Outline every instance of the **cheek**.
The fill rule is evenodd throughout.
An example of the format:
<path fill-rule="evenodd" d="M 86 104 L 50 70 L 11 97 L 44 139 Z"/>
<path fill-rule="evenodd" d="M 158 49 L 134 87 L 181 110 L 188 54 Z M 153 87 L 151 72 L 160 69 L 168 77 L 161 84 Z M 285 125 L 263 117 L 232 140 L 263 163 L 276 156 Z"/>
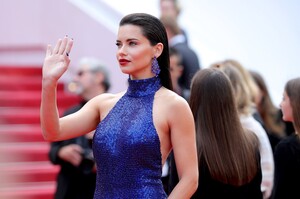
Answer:
<path fill-rule="evenodd" d="M 291 121 L 292 122 L 293 120 L 292 111 L 291 107 L 287 104 L 283 104 L 282 106 L 283 120 L 287 121 Z"/>
<path fill-rule="evenodd" d="M 147 59 L 150 55 L 149 56 L 149 51 L 144 49 L 137 49 L 134 51 L 132 51 L 131 56 L 134 61 L 137 61 Z"/>

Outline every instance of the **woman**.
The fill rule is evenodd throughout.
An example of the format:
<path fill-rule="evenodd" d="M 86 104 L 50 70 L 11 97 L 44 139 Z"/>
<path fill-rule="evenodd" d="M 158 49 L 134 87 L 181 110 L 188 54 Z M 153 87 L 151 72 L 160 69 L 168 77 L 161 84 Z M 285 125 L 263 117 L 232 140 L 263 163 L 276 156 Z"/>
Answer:
<path fill-rule="evenodd" d="M 44 138 L 50 141 L 63 140 L 78 136 L 96 129 L 93 141 L 93 150 L 97 166 L 97 183 L 94 198 L 167 198 L 166 194 L 163 189 L 161 178 L 162 166 L 165 162 L 169 152 L 173 149 L 180 178 L 178 185 L 169 196 L 169 198 L 190 198 L 197 188 L 197 180 L 198 176 L 194 120 L 188 104 L 183 98 L 171 91 L 172 87 L 170 79 L 168 45 L 166 32 L 161 22 L 156 18 L 147 14 L 138 13 L 125 16 L 120 22 L 116 43 L 117 47 L 116 56 L 122 72 L 129 75 L 127 91 L 116 94 L 101 94 L 92 99 L 79 111 L 65 117 L 59 118 L 57 111 L 56 98 L 55 94 L 57 81 L 68 68 L 70 60 L 68 56 L 74 42 L 67 37 L 58 41 L 53 50 L 49 45 L 43 67 L 43 81 L 41 109 L 41 122 Z"/>
<path fill-rule="evenodd" d="M 273 153 L 278 142 L 285 136 L 285 124 L 282 119 L 282 114 L 280 109 L 274 105 L 270 95 L 265 81 L 261 74 L 255 71 L 249 71 L 254 80 L 258 87 L 259 88 L 254 100 L 257 108 L 257 110 L 263 121 L 264 126 L 268 134 L 268 135 L 272 148 Z"/>
<path fill-rule="evenodd" d="M 274 160 L 275 158 L 275 177 L 273 193 L 273 199 L 293 199 L 300 198 L 299 188 L 300 178 L 300 134 L 299 136 L 300 130 L 300 78 L 296 78 L 288 81 L 285 87 L 282 101 L 280 105 L 283 115 L 283 120 L 288 121 L 293 123 L 295 131 L 295 134 L 290 135 L 279 142 L 275 149 Z"/>
<path fill-rule="evenodd" d="M 266 132 L 261 124 L 254 116 L 255 107 L 252 101 L 252 97 L 249 85 L 245 80 L 240 69 L 235 65 L 229 63 L 231 62 L 225 62 L 218 67 L 218 68 L 225 73 L 230 80 L 233 87 L 234 92 L 234 96 L 235 96 L 239 114 L 239 117 L 243 127 L 255 133 L 258 138 L 260 142 L 260 154 L 261 160 L 262 178 L 261 189 L 263 193 L 264 199 L 269 199 L 272 192 L 274 177 L 274 162 L 273 153 L 269 139 Z"/>
<path fill-rule="evenodd" d="M 193 198 L 202 199 L 217 199 L 221 198 L 240 199 L 258 199 L 263 197 L 260 188 L 262 177 L 260 165 L 259 140 L 253 132 L 244 130 L 239 120 L 239 117 L 231 83 L 224 73 L 216 69 L 209 68 L 198 71 L 192 80 L 190 100 L 190 105 L 195 119 L 199 172 L 199 187 Z"/>

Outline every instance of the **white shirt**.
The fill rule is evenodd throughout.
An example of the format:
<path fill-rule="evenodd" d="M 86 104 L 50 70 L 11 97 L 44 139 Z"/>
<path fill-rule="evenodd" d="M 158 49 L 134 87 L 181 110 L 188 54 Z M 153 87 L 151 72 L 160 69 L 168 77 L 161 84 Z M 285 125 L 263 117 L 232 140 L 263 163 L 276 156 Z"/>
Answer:
<path fill-rule="evenodd" d="M 264 195 L 264 198 L 269 198 L 272 192 L 273 187 L 274 173 L 274 162 L 273 153 L 269 139 L 266 132 L 262 126 L 254 117 L 250 115 L 248 116 L 242 115 L 241 117 L 240 115 L 240 120 L 244 128 L 248 129 L 256 134 L 259 140 L 260 144 L 261 167 L 262 171 L 262 180 L 261 189 Z"/>

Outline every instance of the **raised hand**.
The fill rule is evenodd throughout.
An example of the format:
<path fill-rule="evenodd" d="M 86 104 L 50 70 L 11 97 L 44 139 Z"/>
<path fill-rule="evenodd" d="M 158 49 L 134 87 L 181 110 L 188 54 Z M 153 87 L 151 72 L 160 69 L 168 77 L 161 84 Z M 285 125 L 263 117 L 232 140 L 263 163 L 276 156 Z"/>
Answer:
<path fill-rule="evenodd" d="M 48 80 L 56 82 L 64 73 L 68 68 L 70 61 L 69 55 L 73 45 L 73 39 L 71 39 L 66 36 L 62 39 L 60 39 L 59 38 L 53 50 L 51 45 L 48 45 L 47 48 L 46 56 L 44 60 L 43 69 L 43 78 L 44 80 Z"/>

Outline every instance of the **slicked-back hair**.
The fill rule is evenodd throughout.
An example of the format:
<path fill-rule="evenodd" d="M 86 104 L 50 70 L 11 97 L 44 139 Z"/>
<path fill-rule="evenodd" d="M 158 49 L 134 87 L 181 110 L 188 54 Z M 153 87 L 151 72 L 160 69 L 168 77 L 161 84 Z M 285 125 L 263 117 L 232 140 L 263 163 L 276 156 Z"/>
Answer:
<path fill-rule="evenodd" d="M 163 43 L 163 50 L 161 54 L 157 59 L 160 67 L 161 73 L 160 71 L 159 77 L 163 86 L 171 90 L 173 89 L 170 74 L 169 67 L 170 69 L 169 52 L 169 48 L 167 34 L 165 28 L 159 19 L 149 14 L 143 13 L 135 13 L 127 15 L 120 21 L 119 26 L 128 25 L 134 25 L 140 27 L 142 31 L 142 34 L 149 40 L 151 45 L 153 46 L 159 43 Z"/>
<path fill-rule="evenodd" d="M 259 152 L 259 141 L 255 134 L 244 130 L 240 122 L 236 105 L 234 94 L 231 83 L 227 76 L 220 70 L 213 68 L 207 68 L 199 70 L 193 77 L 191 85 L 191 93 L 189 103 L 195 120 L 197 148 L 199 165 L 204 161 L 208 167 L 210 174 L 214 179 L 223 183 L 239 186 L 251 181 L 260 169 Z"/>

